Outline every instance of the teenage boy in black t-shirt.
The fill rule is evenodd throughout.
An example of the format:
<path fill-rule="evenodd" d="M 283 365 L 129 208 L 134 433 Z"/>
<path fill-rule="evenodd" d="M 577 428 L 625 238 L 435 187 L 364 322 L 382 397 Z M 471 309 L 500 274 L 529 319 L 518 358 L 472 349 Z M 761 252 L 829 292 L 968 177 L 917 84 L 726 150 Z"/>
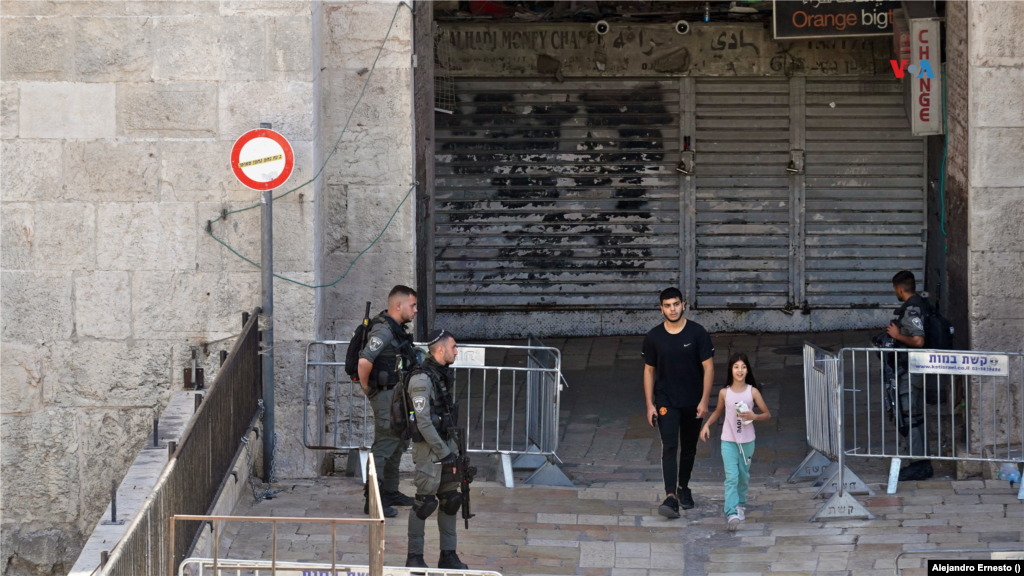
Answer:
<path fill-rule="evenodd" d="M 661 310 L 666 320 L 648 333 L 643 343 L 644 369 L 644 388 L 647 405 L 647 419 L 652 426 L 658 425 L 662 441 L 662 465 L 667 497 L 659 509 L 659 514 L 669 518 L 678 518 L 680 505 L 685 509 L 692 509 L 694 505 L 691 491 L 688 487 L 696 453 L 696 447 L 704 417 L 709 413 L 708 404 L 714 375 L 713 361 L 714 349 L 709 335 L 702 326 L 683 317 L 685 306 L 678 288 L 670 287 L 660 293 Z M 679 451 L 677 484 L 677 450 Z"/>

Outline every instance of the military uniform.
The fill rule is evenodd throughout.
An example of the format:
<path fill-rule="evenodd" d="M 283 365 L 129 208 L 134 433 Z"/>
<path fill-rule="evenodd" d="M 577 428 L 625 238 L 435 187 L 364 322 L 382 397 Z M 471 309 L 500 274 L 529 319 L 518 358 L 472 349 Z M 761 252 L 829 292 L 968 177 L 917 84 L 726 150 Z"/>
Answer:
<path fill-rule="evenodd" d="M 409 441 L 394 436 L 390 424 L 390 409 L 394 387 L 399 383 L 403 371 L 409 370 L 413 361 L 411 354 L 412 337 L 392 319 L 382 312 L 371 327 L 367 336 L 367 343 L 358 356 L 373 363 L 369 381 L 372 390 L 370 401 L 374 414 L 374 440 L 371 447 L 384 505 L 411 505 L 410 499 L 399 494 L 399 470 L 402 454 L 408 449 Z M 400 333 L 394 333 L 391 322 Z"/>
<path fill-rule="evenodd" d="M 426 519 L 436 510 L 440 539 L 441 558 L 439 568 L 465 568 L 455 553 L 457 543 L 456 528 L 456 515 L 460 510 L 462 499 L 458 491 L 460 479 L 456 474 L 454 458 L 458 456 L 458 445 L 454 436 L 458 418 L 456 408 L 451 396 L 451 385 L 448 368 L 429 357 L 410 375 L 407 386 L 410 406 L 415 413 L 416 430 L 412 431 L 416 494 L 408 525 L 408 566 L 426 567 L 422 560 Z M 446 459 L 452 462 L 440 463 Z"/>
<path fill-rule="evenodd" d="M 899 433 L 908 439 L 910 456 L 923 457 L 925 453 L 925 440 L 923 432 L 924 412 L 924 379 L 922 374 L 909 374 L 909 358 L 906 352 L 897 353 L 897 390 L 899 409 Z M 900 308 L 896 310 L 894 322 L 899 328 L 902 335 L 912 337 L 925 337 L 924 317 L 931 309 L 929 304 L 920 296 L 916 294 L 906 300 Z"/>

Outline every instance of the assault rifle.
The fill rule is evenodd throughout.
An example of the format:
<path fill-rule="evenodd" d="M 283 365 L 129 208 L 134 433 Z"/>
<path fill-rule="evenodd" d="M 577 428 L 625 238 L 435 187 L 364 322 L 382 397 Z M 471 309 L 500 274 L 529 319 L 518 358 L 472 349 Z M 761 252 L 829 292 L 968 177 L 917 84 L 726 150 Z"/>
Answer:
<path fill-rule="evenodd" d="M 470 500 L 470 489 L 469 484 L 471 484 L 477 472 L 477 468 L 470 465 L 470 459 L 467 454 L 466 429 L 458 428 L 456 441 L 458 445 L 459 455 L 456 462 L 456 473 L 460 483 L 460 488 L 462 499 L 462 504 L 461 509 L 466 529 L 469 529 L 469 519 L 476 515 L 471 513 Z"/>

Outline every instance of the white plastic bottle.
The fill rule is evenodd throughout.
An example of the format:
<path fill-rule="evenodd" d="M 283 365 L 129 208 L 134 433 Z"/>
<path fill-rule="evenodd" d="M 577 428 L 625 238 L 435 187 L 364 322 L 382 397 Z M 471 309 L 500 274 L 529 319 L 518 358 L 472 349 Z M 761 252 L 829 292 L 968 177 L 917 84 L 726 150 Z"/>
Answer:
<path fill-rule="evenodd" d="M 738 414 L 745 412 L 750 411 L 750 407 L 743 401 L 735 402 L 736 412 Z M 752 424 L 752 420 L 743 420 L 743 425 L 748 425 Z"/>
<path fill-rule="evenodd" d="M 1010 463 L 1003 463 L 1000 467 L 998 474 L 998 479 L 1008 481 L 1012 485 L 1021 481 L 1021 474 L 1016 464 Z"/>

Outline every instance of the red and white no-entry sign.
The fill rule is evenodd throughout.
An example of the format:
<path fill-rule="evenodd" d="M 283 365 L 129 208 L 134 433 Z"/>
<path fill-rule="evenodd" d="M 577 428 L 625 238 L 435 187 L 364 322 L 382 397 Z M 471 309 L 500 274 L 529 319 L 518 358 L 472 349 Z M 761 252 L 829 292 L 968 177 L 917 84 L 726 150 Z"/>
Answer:
<path fill-rule="evenodd" d="M 263 191 L 280 187 L 290 176 L 294 166 L 294 153 L 288 141 L 279 133 L 269 129 L 256 129 L 243 134 L 234 144 L 231 154 L 231 166 L 235 175 L 242 184 L 252 189 Z"/>

